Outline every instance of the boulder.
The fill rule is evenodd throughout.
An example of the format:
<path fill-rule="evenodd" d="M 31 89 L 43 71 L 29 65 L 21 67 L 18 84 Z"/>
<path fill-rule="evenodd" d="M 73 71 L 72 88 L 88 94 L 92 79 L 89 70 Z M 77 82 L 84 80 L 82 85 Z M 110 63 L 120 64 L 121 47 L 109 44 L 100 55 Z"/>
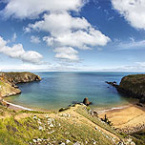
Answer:
<path fill-rule="evenodd" d="M 93 104 L 88 100 L 87 96 L 85 99 L 84 97 L 83 104 L 85 104 L 86 106 L 90 106 L 88 105 Z"/>

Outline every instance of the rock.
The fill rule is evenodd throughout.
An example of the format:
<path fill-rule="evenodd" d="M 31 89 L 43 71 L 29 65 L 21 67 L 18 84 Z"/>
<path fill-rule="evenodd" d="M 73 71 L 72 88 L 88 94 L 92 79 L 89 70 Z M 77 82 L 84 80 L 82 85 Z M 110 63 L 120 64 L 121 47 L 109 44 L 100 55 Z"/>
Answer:
<path fill-rule="evenodd" d="M 79 143 L 78 141 L 73 144 L 74 145 L 81 145 L 80 142 Z"/>
<path fill-rule="evenodd" d="M 83 103 L 84 104 L 87 106 L 88 106 L 93 103 L 89 102 L 88 98 L 84 98 Z"/>
<path fill-rule="evenodd" d="M 71 141 L 70 140 L 66 140 L 66 144 L 69 144 Z"/>
<path fill-rule="evenodd" d="M 106 81 L 104 82 L 112 86 L 117 87 L 118 87 L 117 82 L 113 81 L 115 82 L 110 82 Z"/>
<path fill-rule="evenodd" d="M 20 94 L 21 92 L 20 88 L 19 90 L 18 87 L 17 85 L 16 87 L 16 84 L 21 83 L 23 83 L 35 81 L 39 81 L 42 79 L 39 76 L 29 72 L 13 72 L 7 73 L 9 72 L 5 73 L 7 72 L 1 74 L 3 75 L 0 75 L 0 85 L 1 83 L 0 91 L 1 97 L 5 97 L 13 95 Z"/>

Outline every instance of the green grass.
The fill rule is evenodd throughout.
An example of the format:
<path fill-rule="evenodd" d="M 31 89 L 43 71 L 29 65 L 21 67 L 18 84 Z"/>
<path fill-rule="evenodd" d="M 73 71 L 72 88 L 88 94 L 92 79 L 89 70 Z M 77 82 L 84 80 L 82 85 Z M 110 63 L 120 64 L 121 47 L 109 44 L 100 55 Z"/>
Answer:
<path fill-rule="evenodd" d="M 17 145 L 38 144 L 33 141 L 33 139 L 43 139 L 40 143 L 43 145 L 50 143 L 56 144 L 56 145 L 60 143 L 61 142 L 66 142 L 66 139 L 70 141 L 69 145 L 73 145 L 75 142 L 79 142 L 84 144 L 87 142 L 88 145 L 93 145 L 94 141 L 97 145 L 112 145 L 112 138 L 107 138 L 106 135 L 105 135 L 91 127 L 86 124 L 78 124 L 74 122 L 70 121 L 69 122 L 67 118 L 61 117 L 58 119 L 53 120 L 53 119 L 49 117 L 49 112 L 47 115 L 43 113 L 39 112 L 35 112 L 31 111 L 32 112 L 26 111 L 21 111 L 17 112 L 4 108 L 6 107 L 0 106 L 0 144 L 5 145 Z M 23 114 L 24 113 L 30 113 L 30 117 L 20 118 L 22 119 L 17 120 L 16 121 L 15 116 Z M 53 127 L 47 122 L 51 119 L 53 126 Z M 44 130 L 40 130 L 40 125 L 43 129 Z M 3 112 L 1 115 L 1 111 Z M 7 117 L 5 116 L 8 115 Z"/>
<path fill-rule="evenodd" d="M 77 112 L 90 120 L 97 125 L 112 133 L 119 137 L 120 138 L 122 138 L 122 136 L 118 133 L 111 127 L 105 123 L 101 122 L 101 121 L 98 117 L 94 117 L 89 114 L 85 106 L 84 108 L 80 107 L 79 107 L 77 110 Z"/>

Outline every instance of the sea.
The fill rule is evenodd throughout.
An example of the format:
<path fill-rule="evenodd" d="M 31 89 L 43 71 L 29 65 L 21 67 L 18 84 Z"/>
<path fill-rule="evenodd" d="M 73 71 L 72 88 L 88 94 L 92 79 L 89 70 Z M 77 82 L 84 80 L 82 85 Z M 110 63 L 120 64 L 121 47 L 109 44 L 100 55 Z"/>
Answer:
<path fill-rule="evenodd" d="M 105 81 L 115 81 L 119 84 L 122 78 L 123 77 L 130 74 L 138 74 L 134 72 L 38 72 L 34 73 L 38 75 L 42 78 L 42 80 L 38 82 L 24 83 L 18 84 L 18 85 L 22 92 L 20 95 L 11 96 L 6 98 L 6 100 L 12 103 L 26 107 L 30 108 L 34 108 L 50 110 L 58 110 L 58 109 L 67 107 L 69 105 L 76 103 L 82 102 L 85 97 L 88 97 L 89 101 L 93 104 L 89 107 L 96 108 L 102 108 L 106 109 L 108 108 L 112 108 L 129 104 L 133 101 L 132 99 L 119 93 L 115 88 L 105 83 Z"/>

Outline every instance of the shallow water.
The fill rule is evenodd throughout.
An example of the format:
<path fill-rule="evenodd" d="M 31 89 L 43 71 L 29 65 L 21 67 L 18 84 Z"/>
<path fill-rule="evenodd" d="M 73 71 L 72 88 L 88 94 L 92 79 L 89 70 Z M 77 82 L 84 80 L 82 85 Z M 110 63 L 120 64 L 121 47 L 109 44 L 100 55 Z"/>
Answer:
<path fill-rule="evenodd" d="M 119 83 L 122 77 L 129 74 L 133 74 L 134 73 L 129 73 L 99 72 L 45 72 L 41 73 L 35 73 L 41 76 L 42 80 L 43 81 L 23 84 L 18 85 L 22 91 L 22 94 L 6 98 L 6 100 L 16 104 L 18 104 L 29 107 L 32 107 L 44 109 L 58 109 L 64 107 L 66 107 L 74 102 L 82 102 L 85 97 L 88 97 L 91 102 L 93 102 L 92 108 L 93 107 L 102 107 L 107 108 L 112 106 L 112 107 L 121 105 L 126 104 L 131 100 L 127 99 L 117 92 L 117 90 L 113 87 L 105 83 L 105 81 L 115 81 Z"/>

